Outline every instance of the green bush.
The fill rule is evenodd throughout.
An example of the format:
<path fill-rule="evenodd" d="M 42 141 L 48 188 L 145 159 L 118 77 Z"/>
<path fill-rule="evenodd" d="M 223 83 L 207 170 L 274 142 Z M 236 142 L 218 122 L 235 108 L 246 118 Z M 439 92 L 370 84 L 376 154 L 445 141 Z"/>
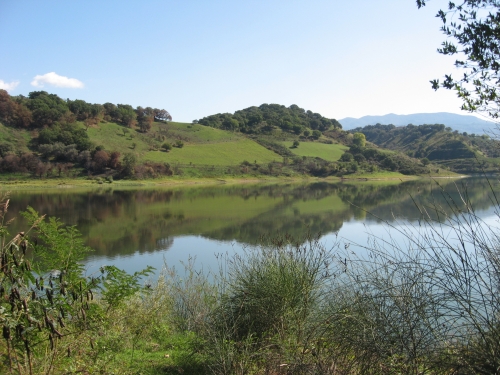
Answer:
<path fill-rule="evenodd" d="M 5 373 L 15 371 L 19 374 L 59 373 L 66 360 L 72 353 L 83 352 L 97 354 L 96 344 L 102 327 L 106 321 L 103 305 L 98 302 L 98 297 L 101 293 L 108 304 L 108 310 L 115 307 L 126 297 L 139 290 L 136 275 L 128 276 L 126 284 L 122 283 L 107 270 L 99 277 L 85 277 L 83 260 L 92 250 L 85 245 L 79 231 L 74 227 L 66 227 L 59 220 L 52 218 L 47 219 L 30 208 L 23 214 L 30 224 L 30 228 L 8 239 L 7 224 L 3 221 L 8 210 L 9 200 L 3 198 L 0 208 L 0 289 L 7 298 L 0 299 L 0 312 L 6 360 L 0 363 L 0 372 Z M 116 289 L 118 284 L 121 293 L 108 303 L 107 296 Z M 146 269 L 141 275 L 149 273 L 151 269 Z"/>
<path fill-rule="evenodd" d="M 291 236 L 285 235 L 269 239 L 258 249 L 253 249 L 232 258 L 226 263 L 227 271 L 223 278 L 223 295 L 218 309 L 214 312 L 212 330 L 208 341 L 212 343 L 213 357 L 218 367 L 229 366 L 234 371 L 251 357 L 253 362 L 263 364 L 268 370 L 279 368 L 280 362 L 299 367 L 311 359 L 296 355 L 299 347 L 305 350 L 313 346 L 322 325 L 318 312 L 322 305 L 325 289 L 325 283 L 329 278 L 329 270 L 333 260 L 332 253 L 325 249 L 316 239 L 308 238 L 305 243 L 294 240 Z M 272 343 L 275 349 L 270 351 L 266 348 Z"/>

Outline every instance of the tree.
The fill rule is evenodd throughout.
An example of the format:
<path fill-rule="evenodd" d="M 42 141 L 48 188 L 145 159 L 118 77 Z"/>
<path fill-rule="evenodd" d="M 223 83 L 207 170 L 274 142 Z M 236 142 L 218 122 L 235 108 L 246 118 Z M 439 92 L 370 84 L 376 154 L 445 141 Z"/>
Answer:
<path fill-rule="evenodd" d="M 139 106 L 136 110 L 138 123 L 141 130 L 144 133 L 148 132 L 151 128 L 155 117 L 154 116 L 154 110 L 150 107 L 144 108 Z"/>
<path fill-rule="evenodd" d="M 31 125 L 32 121 L 32 114 L 30 110 L 22 102 L 22 100 L 16 100 L 7 93 L 7 91 L 0 89 L 0 120 L 4 121 L 4 123 L 20 127 L 27 127 Z"/>
<path fill-rule="evenodd" d="M 92 146 L 87 132 L 82 128 L 76 124 L 56 124 L 49 128 L 46 128 L 40 131 L 38 138 L 32 140 L 39 145 L 46 144 L 52 144 L 59 142 L 65 145 L 76 145 L 76 148 L 80 151 L 87 150 Z"/>
<path fill-rule="evenodd" d="M 353 138 L 353 144 L 356 146 L 361 147 L 365 147 L 366 143 L 366 138 L 364 134 L 362 133 L 356 132 L 358 133 L 354 133 Z"/>
<path fill-rule="evenodd" d="M 123 168 L 123 172 L 125 176 L 133 176 L 136 163 L 137 163 L 137 159 L 135 155 L 131 153 L 128 153 L 124 155 L 122 164 Z"/>
<path fill-rule="evenodd" d="M 97 172 L 104 172 L 106 167 L 107 167 L 110 160 L 110 156 L 107 152 L 103 150 L 96 151 L 93 157 L 94 169 Z"/>
<path fill-rule="evenodd" d="M 164 109 L 158 109 L 156 108 L 153 110 L 154 114 L 154 118 L 159 121 L 172 121 L 172 117 L 169 113 L 169 112 Z"/>
<path fill-rule="evenodd" d="M 44 91 L 37 91 L 29 93 L 29 99 L 27 102 L 27 107 L 31 110 L 34 124 L 38 127 L 48 126 L 62 119 L 65 114 L 69 112 L 69 109 L 67 103 L 55 94 L 49 94 Z"/>
<path fill-rule="evenodd" d="M 297 148 L 299 145 L 299 141 L 295 140 L 293 143 L 292 147 L 295 148 Z"/>
<path fill-rule="evenodd" d="M 458 97 L 463 100 L 462 109 L 473 112 L 484 112 L 494 119 L 498 118 L 500 114 L 500 2 L 496 0 L 461 0 L 459 6 L 455 2 L 449 1 L 447 10 L 439 10 L 436 16 L 441 19 L 443 24 L 441 30 L 451 41 L 445 40 L 438 52 L 444 55 L 465 55 L 465 59 L 458 58 L 455 62 L 455 66 L 464 70 L 464 76 L 458 79 L 446 74 L 442 83 L 437 79 L 431 81 L 432 87 L 436 90 L 441 87 L 452 90 L 456 90 Z M 427 0 L 416 0 L 418 8 L 425 7 Z"/>

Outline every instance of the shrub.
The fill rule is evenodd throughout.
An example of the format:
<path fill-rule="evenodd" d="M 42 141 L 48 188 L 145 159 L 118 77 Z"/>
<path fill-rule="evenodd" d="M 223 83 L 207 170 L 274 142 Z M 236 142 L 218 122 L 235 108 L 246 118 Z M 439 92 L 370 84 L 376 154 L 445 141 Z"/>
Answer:
<path fill-rule="evenodd" d="M 220 367 L 229 366 L 228 372 L 233 373 L 242 363 L 237 361 L 246 361 L 245 352 L 251 350 L 252 361 L 264 364 L 267 369 L 278 369 L 281 362 L 300 367 L 307 359 L 294 352 L 286 353 L 290 347 L 310 350 L 321 326 L 316 313 L 322 302 L 332 260 L 332 253 L 327 250 L 314 238 L 308 238 L 303 245 L 287 234 L 270 239 L 266 239 L 260 248 L 246 251 L 244 255 L 237 255 L 226 262 L 227 273 L 222 276 L 224 293 L 219 307 L 214 313 L 211 337 L 212 348 L 216 366 Z M 274 350 L 265 349 L 271 342 L 274 346 Z"/>
<path fill-rule="evenodd" d="M 151 272 L 150 267 L 131 276 L 113 267 L 104 269 L 99 277 L 84 277 L 84 265 L 81 261 L 92 250 L 84 245 L 81 235 L 75 227 L 67 227 L 55 218 L 46 219 L 30 208 L 23 214 L 30 224 L 30 228 L 24 232 L 20 232 L 9 240 L 4 219 L 8 210 L 9 200 L 4 198 L 0 206 L 0 289 L 8 298 L 0 299 L 1 322 L 6 348 L 5 355 L 6 361 L 0 364 L 0 369 L 6 373 L 8 367 L 10 374 L 14 369 L 20 374 L 44 373 L 49 374 L 59 372 L 58 367 L 75 352 L 87 351 L 97 356 L 96 341 L 106 319 L 101 305 L 94 297 L 100 291 L 108 310 L 113 309 L 127 297 L 141 289 L 138 283 L 139 278 Z"/>

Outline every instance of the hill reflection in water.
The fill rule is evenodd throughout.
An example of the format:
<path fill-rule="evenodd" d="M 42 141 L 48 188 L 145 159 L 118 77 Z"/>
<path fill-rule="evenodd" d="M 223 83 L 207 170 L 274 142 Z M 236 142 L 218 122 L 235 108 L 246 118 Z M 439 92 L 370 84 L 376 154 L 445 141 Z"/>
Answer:
<path fill-rule="evenodd" d="M 127 257 L 169 250 L 185 254 L 197 254 L 208 251 L 213 258 L 213 250 L 224 251 L 236 247 L 257 244 L 261 236 L 278 232 L 289 233 L 298 239 L 307 232 L 327 234 L 342 231 L 348 233 L 346 226 L 361 222 L 368 224 L 374 221 L 392 221 L 396 218 L 408 222 L 419 220 L 420 214 L 413 201 L 424 204 L 444 204 L 442 192 L 432 180 L 392 183 L 327 183 L 227 186 L 223 185 L 199 188 L 116 190 L 112 188 L 96 190 L 63 190 L 16 191 L 11 193 L 10 217 L 17 216 L 10 229 L 11 234 L 26 229 L 26 222 L 17 214 L 29 205 L 41 213 L 60 218 L 65 224 L 77 226 L 89 246 L 95 249 L 93 259 L 105 258 L 118 260 Z M 494 209 L 491 191 L 485 179 L 471 178 L 459 180 L 440 180 L 439 183 L 452 198 L 459 202 L 461 198 L 458 191 L 465 191 L 477 211 L 490 216 Z M 191 237 L 191 245 L 185 241 Z"/>

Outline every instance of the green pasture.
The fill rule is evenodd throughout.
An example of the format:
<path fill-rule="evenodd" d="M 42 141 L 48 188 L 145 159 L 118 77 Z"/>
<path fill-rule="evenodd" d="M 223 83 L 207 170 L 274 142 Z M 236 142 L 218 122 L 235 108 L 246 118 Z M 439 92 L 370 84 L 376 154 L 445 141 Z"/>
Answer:
<path fill-rule="evenodd" d="M 289 148 L 295 155 L 299 156 L 314 157 L 318 157 L 327 161 L 332 161 L 330 162 L 338 161 L 344 152 L 349 147 L 339 144 L 327 144 L 315 142 L 301 142 L 297 148 L 292 148 L 293 142 L 290 141 L 282 142 L 282 144 Z"/>
<path fill-rule="evenodd" d="M 180 164 L 224 166 L 231 165 L 236 165 L 246 160 L 253 163 L 263 164 L 282 159 L 278 155 L 266 149 L 255 142 L 237 134 L 196 124 L 176 123 L 154 123 L 150 131 L 145 134 L 133 129 L 129 129 L 114 123 L 102 123 L 97 127 L 88 128 L 89 139 L 96 145 L 103 145 L 107 151 L 118 151 L 123 154 L 128 153 L 134 153 L 138 158 L 140 162 L 148 161 Z M 180 148 L 174 147 L 168 152 L 160 151 L 162 143 L 169 143 L 174 145 L 179 139 L 184 143 L 184 147 Z"/>
<path fill-rule="evenodd" d="M 154 123 L 149 133 L 156 135 L 165 135 L 167 141 L 172 141 L 178 139 L 191 143 L 201 143 L 222 142 L 238 140 L 244 138 L 239 134 L 213 128 L 197 124 L 170 122 L 166 124 L 160 123 Z"/>
<path fill-rule="evenodd" d="M 123 154 L 126 153 L 133 152 L 139 154 L 143 153 L 149 150 L 149 145 L 144 140 L 142 135 L 135 130 L 113 123 L 102 123 L 97 127 L 92 127 L 87 130 L 90 139 L 96 146 L 100 145 L 104 146 L 106 151 L 117 151 Z M 124 129 L 129 132 L 125 134 L 123 132 Z"/>
<path fill-rule="evenodd" d="M 280 156 L 268 150 L 251 140 L 243 138 L 234 141 L 218 143 L 192 144 L 187 144 L 182 148 L 173 148 L 170 152 L 158 151 L 150 151 L 145 153 L 142 158 L 144 161 L 165 162 L 172 164 L 215 165 L 213 166 L 236 165 L 246 160 L 252 163 L 263 164 L 282 159 Z"/>

